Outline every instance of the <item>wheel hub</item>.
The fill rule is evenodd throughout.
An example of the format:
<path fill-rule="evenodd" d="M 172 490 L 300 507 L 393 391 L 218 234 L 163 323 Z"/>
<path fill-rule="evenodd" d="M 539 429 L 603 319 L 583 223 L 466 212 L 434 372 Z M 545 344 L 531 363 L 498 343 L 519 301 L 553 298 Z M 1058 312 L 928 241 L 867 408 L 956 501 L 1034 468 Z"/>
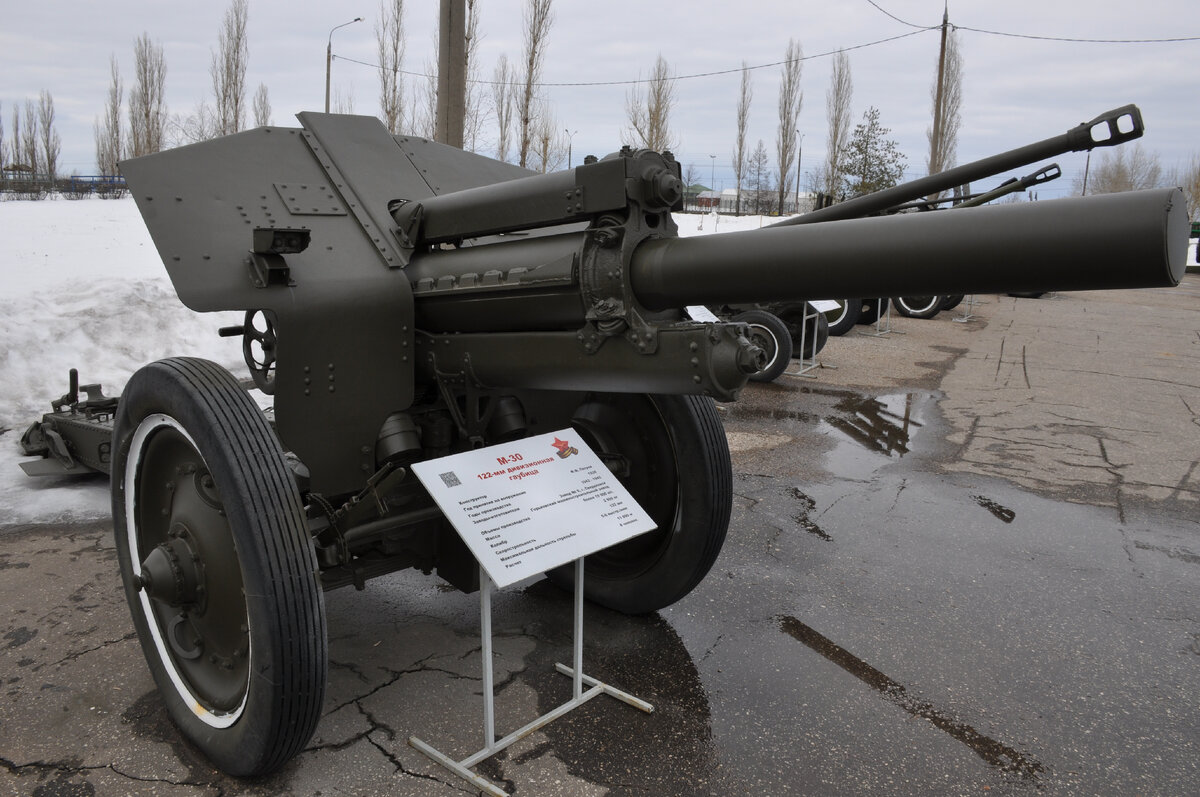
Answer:
<path fill-rule="evenodd" d="M 176 608 L 193 607 L 202 612 L 205 592 L 203 561 L 192 545 L 192 535 L 183 524 L 175 523 L 169 531 L 167 540 L 154 547 L 141 564 L 141 571 L 137 578 L 137 586 L 155 600 Z"/>

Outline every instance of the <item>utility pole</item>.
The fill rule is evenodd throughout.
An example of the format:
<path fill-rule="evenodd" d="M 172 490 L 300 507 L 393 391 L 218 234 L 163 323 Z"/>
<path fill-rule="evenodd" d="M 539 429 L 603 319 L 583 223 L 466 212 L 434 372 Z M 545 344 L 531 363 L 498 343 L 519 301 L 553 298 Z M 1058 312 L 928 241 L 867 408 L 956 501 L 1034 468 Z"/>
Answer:
<path fill-rule="evenodd" d="M 932 140 L 930 158 L 932 165 L 941 163 L 942 127 L 944 123 L 943 116 L 944 116 L 943 103 L 945 60 L 948 30 L 948 2 L 946 3 L 941 29 L 941 39 L 938 66 L 937 85 L 936 89 Z"/>
<path fill-rule="evenodd" d="M 466 73 L 465 32 L 465 0 L 440 0 L 439 40 L 439 63 L 435 138 L 439 142 L 462 149 L 464 133 Z"/>

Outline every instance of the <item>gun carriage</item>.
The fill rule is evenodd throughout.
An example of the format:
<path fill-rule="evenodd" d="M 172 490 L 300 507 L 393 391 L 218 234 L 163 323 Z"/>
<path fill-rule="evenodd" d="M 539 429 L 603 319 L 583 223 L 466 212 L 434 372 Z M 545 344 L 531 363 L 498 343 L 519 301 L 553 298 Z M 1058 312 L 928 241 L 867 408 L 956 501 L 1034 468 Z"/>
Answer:
<path fill-rule="evenodd" d="M 389 135 L 374 118 L 304 113 L 299 129 L 263 128 L 130 161 L 121 167 L 181 300 L 194 311 L 245 310 L 245 324 L 221 333 L 241 337 L 252 380 L 275 404 L 266 414 L 232 375 L 210 362 L 180 357 L 147 365 L 132 376 L 118 401 L 76 384 L 23 438 L 35 472 L 109 471 L 116 541 L 125 589 L 143 649 L 174 722 L 223 770 L 240 776 L 270 772 L 304 748 L 320 717 L 327 667 L 323 592 L 404 568 L 434 572 L 463 591 L 477 588 L 475 561 L 408 468 L 414 462 L 572 425 L 657 522 L 658 529 L 588 558 L 587 597 L 624 613 L 650 612 L 678 601 L 702 580 L 720 551 L 729 523 L 732 489 L 727 441 L 713 401 L 732 401 L 765 362 L 742 322 L 693 322 L 684 307 L 850 296 L 1150 287 L 1176 284 L 1182 276 L 1187 230 L 1181 191 L 1166 190 L 928 213 L 872 216 L 898 204 L 1064 151 L 1122 142 L 1142 134 L 1138 111 L 1129 105 L 1042 143 L 760 230 L 679 239 L 671 214 L 683 198 L 679 166 L 669 154 L 627 149 L 571 170 L 543 175 L 413 137 Z"/>

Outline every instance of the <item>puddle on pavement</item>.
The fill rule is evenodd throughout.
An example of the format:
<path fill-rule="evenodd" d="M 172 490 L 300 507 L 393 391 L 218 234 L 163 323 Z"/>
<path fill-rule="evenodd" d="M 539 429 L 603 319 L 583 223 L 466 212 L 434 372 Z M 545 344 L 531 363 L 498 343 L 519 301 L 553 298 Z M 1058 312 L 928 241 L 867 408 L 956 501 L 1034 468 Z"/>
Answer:
<path fill-rule="evenodd" d="M 804 402 L 803 398 L 792 399 L 782 406 L 752 405 L 748 402 L 731 406 L 728 411 L 728 419 L 774 423 L 771 433 L 735 431 L 729 433 L 733 447 L 738 449 L 769 448 L 792 439 L 786 432 L 801 433 L 792 425 L 799 424 L 814 430 L 836 444 L 826 454 L 825 468 L 837 476 L 852 478 L 872 472 L 891 460 L 902 458 L 913 450 L 914 441 L 936 404 L 937 395 L 926 392 L 911 392 L 870 396 L 846 389 L 805 387 L 794 388 L 789 392 L 812 395 L 809 408 L 797 409 L 787 404 Z"/>
<path fill-rule="evenodd" d="M 936 396 L 926 393 L 891 394 L 874 397 L 845 393 L 831 412 L 818 423 L 818 430 L 838 442 L 826 455 L 825 466 L 832 474 L 845 478 L 862 477 L 892 460 L 901 458 L 912 451 L 914 438 L 926 424 L 925 418 L 935 405 Z"/>

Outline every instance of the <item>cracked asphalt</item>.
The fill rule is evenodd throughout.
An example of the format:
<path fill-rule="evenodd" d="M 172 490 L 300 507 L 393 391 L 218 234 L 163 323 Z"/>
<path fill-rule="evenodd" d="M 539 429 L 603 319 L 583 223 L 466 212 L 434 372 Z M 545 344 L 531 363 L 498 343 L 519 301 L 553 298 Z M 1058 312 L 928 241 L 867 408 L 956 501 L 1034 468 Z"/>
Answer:
<path fill-rule="evenodd" d="M 585 671 L 655 704 L 651 716 L 602 696 L 480 765 L 476 771 L 518 795 L 940 794 L 1190 794 L 1200 778 L 1200 276 L 1188 275 L 1175 291 L 1061 294 L 1037 300 L 984 296 L 972 320 L 892 318 L 895 333 L 876 338 L 854 332 L 829 344 L 815 379 L 793 376 L 748 388 L 741 401 L 721 410 L 734 454 L 734 514 L 726 546 L 708 578 L 688 598 L 654 616 L 631 618 L 589 607 L 585 627 Z M 460 759 L 482 747 L 478 601 L 414 572 L 327 594 L 331 666 L 324 716 L 308 749 L 282 771 L 262 781 L 223 777 L 177 736 L 152 685 L 120 592 L 110 527 L 0 527 L 0 794 L 73 795 L 443 795 L 479 793 L 406 745 L 411 734 Z M 571 599 L 542 580 L 494 596 L 496 729 L 505 734 L 569 698 L 570 682 L 552 668 L 571 657 Z"/>

